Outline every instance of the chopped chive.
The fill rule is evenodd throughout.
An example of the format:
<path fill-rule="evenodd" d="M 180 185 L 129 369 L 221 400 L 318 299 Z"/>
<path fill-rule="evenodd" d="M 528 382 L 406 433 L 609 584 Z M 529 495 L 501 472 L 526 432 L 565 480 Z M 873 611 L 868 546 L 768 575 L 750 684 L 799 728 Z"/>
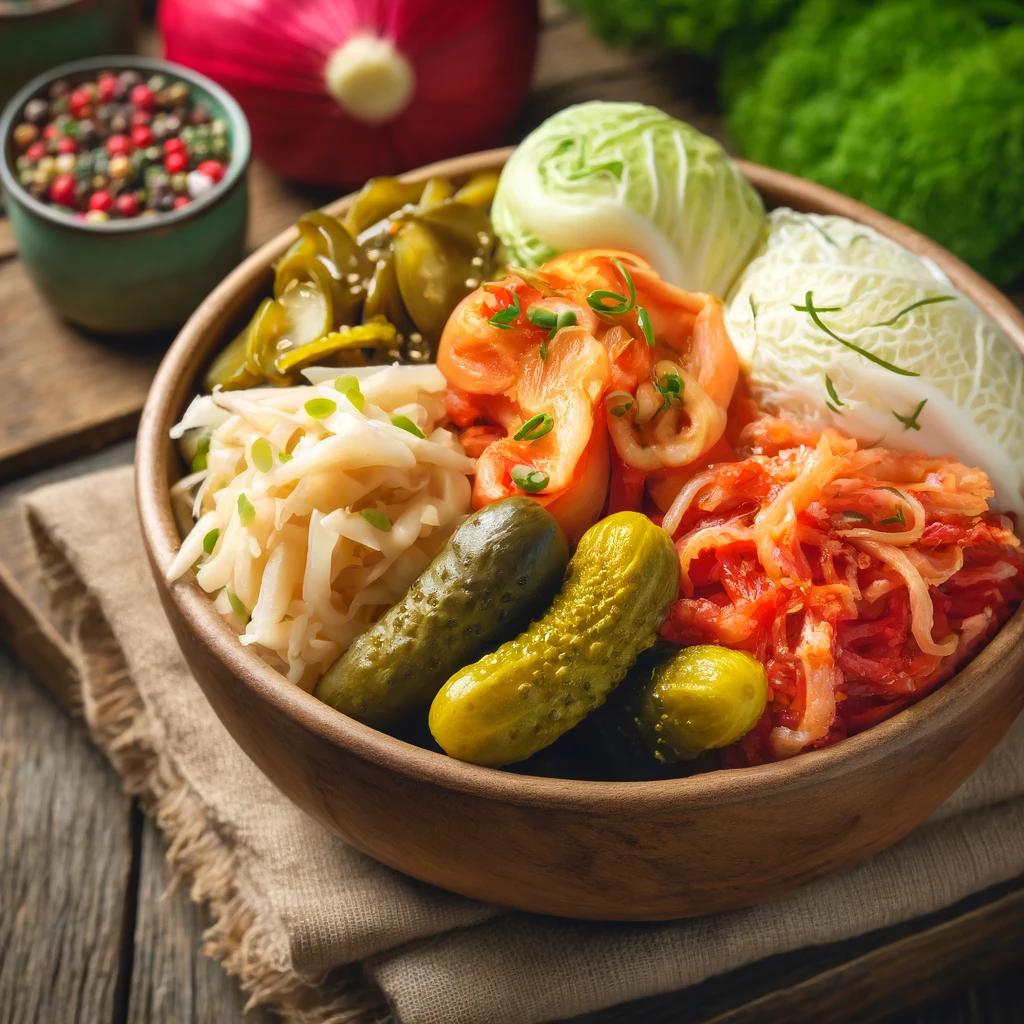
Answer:
<path fill-rule="evenodd" d="M 626 284 L 629 293 L 628 297 L 612 291 L 603 289 L 594 291 L 587 296 L 587 302 L 594 311 L 607 316 L 618 316 L 623 315 L 633 309 L 636 304 L 636 296 L 635 287 L 631 274 L 618 258 L 612 258 L 611 263 L 618 269 Z M 613 305 L 605 305 L 609 300 Z"/>
<path fill-rule="evenodd" d="M 895 495 L 901 499 L 905 501 L 907 500 L 905 495 L 901 491 L 894 487 L 890 486 L 886 486 L 881 488 Z"/>
<path fill-rule="evenodd" d="M 654 347 L 655 343 L 650 317 L 647 311 L 643 306 L 636 306 L 638 322 L 647 343 L 649 347 Z"/>
<path fill-rule="evenodd" d="M 251 617 L 251 613 L 241 601 L 229 588 L 225 588 L 233 613 L 248 623 Z"/>
<path fill-rule="evenodd" d="M 915 309 L 928 305 L 946 302 L 955 300 L 955 296 L 938 296 L 920 300 L 909 305 L 901 310 L 889 319 L 869 325 L 871 327 L 886 327 L 891 326 L 904 316 Z"/>
<path fill-rule="evenodd" d="M 617 417 L 623 417 L 633 406 L 632 400 L 611 408 L 611 414 Z"/>
<path fill-rule="evenodd" d="M 425 435 L 413 421 L 408 417 L 403 415 L 391 416 L 391 422 L 393 426 L 406 431 L 421 439 L 425 439 Z"/>
<path fill-rule="evenodd" d="M 291 454 L 286 452 L 281 452 L 279 455 L 279 459 L 280 463 L 284 464 L 291 461 L 295 457 Z"/>
<path fill-rule="evenodd" d="M 891 517 L 880 520 L 880 525 L 900 525 L 906 527 L 907 524 L 903 509 L 903 506 L 898 506 L 895 514 Z"/>
<path fill-rule="evenodd" d="M 820 318 L 819 313 L 824 312 L 839 311 L 838 307 L 829 307 L 815 308 L 813 301 L 813 291 L 808 291 L 805 296 L 805 305 L 801 306 L 793 304 L 793 308 L 797 311 L 808 313 L 815 325 L 826 334 L 844 346 L 868 359 L 872 362 L 892 372 L 903 376 L 914 377 L 921 376 L 916 372 L 904 369 L 894 365 L 849 340 L 839 336 L 826 326 Z"/>
<path fill-rule="evenodd" d="M 242 526 L 246 527 L 254 521 L 256 514 L 255 508 L 244 492 L 238 495 L 237 505 L 239 520 Z"/>
<path fill-rule="evenodd" d="M 842 407 L 845 403 L 841 401 L 837 393 L 833 382 L 827 373 L 825 376 L 826 389 L 833 403 L 837 406 Z"/>
<path fill-rule="evenodd" d="M 748 300 L 749 306 L 752 314 L 752 318 L 755 329 L 756 329 L 757 312 L 757 308 L 755 300 L 752 294 L 748 294 Z"/>
<path fill-rule="evenodd" d="M 553 428 L 553 419 L 548 413 L 539 413 L 527 420 L 514 435 L 514 440 L 521 440 L 534 441 L 538 440 L 550 432 Z"/>
<path fill-rule="evenodd" d="M 384 512 L 376 508 L 367 508 L 360 510 L 360 515 L 373 527 L 383 532 L 391 532 L 392 528 L 392 524 Z"/>
<path fill-rule="evenodd" d="M 668 373 L 654 380 L 654 386 L 657 392 L 662 395 L 663 402 L 658 411 L 659 413 L 674 403 L 681 405 L 684 382 L 676 373 Z"/>
<path fill-rule="evenodd" d="M 355 376 L 347 373 L 336 378 L 334 382 L 334 387 L 336 391 L 347 396 L 354 392 L 360 393 L 359 379 Z"/>
<path fill-rule="evenodd" d="M 512 292 L 512 305 L 503 308 L 492 315 L 488 320 L 489 324 L 503 330 L 510 328 L 521 312 L 521 305 L 519 297 L 516 292 Z"/>
<path fill-rule="evenodd" d="M 209 531 L 204 537 L 203 542 L 203 549 L 206 555 L 212 554 L 219 537 L 219 529 L 215 528 Z"/>
<path fill-rule="evenodd" d="M 538 305 L 534 305 L 529 307 L 526 315 L 529 322 L 537 326 L 547 330 L 553 330 L 557 329 L 558 316 L 554 311 Z"/>
<path fill-rule="evenodd" d="M 268 472 L 272 469 L 273 463 L 273 453 L 269 441 L 265 438 L 260 437 L 253 442 L 250 451 L 253 463 L 257 470 L 264 473 Z"/>
<path fill-rule="evenodd" d="M 921 427 L 918 421 L 918 417 L 929 399 L 921 399 L 921 401 L 910 416 L 904 416 L 892 410 L 893 414 L 903 425 L 903 430 L 906 431 L 911 429 L 920 431 Z"/>
<path fill-rule="evenodd" d="M 331 399 L 317 397 L 309 400 L 304 405 L 305 412 L 313 419 L 319 420 L 327 418 L 337 410 L 337 404 Z"/>
<path fill-rule="evenodd" d="M 535 493 L 540 491 L 550 483 L 548 474 L 525 465 L 516 465 L 511 471 L 512 481 L 522 490 L 529 493 Z"/>
<path fill-rule="evenodd" d="M 575 312 L 570 309 L 563 309 L 558 314 L 557 321 L 555 327 L 556 331 L 566 327 L 575 326 L 577 323 L 577 317 Z"/>
<path fill-rule="evenodd" d="M 842 415 L 841 410 L 830 401 L 826 400 L 826 406 L 833 412 L 838 415 Z"/>
<path fill-rule="evenodd" d="M 871 518 L 865 514 L 858 511 L 850 509 L 851 510 L 843 510 L 842 514 L 846 517 L 868 523 L 872 523 Z"/>
<path fill-rule="evenodd" d="M 548 354 L 548 344 L 546 339 L 539 347 L 539 354 L 541 358 L 542 362 L 546 363 L 546 361 Z"/>
<path fill-rule="evenodd" d="M 822 227 L 809 217 L 807 222 L 817 231 L 818 231 L 827 242 L 834 247 L 838 247 L 838 244 L 832 236 Z"/>
<path fill-rule="evenodd" d="M 207 469 L 207 458 L 210 446 L 210 436 L 205 436 L 199 440 L 191 465 L 191 472 L 199 472 Z"/>

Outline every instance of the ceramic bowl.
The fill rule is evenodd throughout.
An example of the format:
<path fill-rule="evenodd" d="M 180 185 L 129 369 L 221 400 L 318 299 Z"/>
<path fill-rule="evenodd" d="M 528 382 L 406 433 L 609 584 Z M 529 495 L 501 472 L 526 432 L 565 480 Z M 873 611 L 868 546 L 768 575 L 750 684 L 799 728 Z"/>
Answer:
<path fill-rule="evenodd" d="M 289 230 L 250 257 L 203 304 L 174 343 L 157 375 L 139 427 L 136 467 L 140 521 L 161 598 L 185 656 L 208 699 L 238 744 L 282 791 L 324 827 L 379 860 L 424 881 L 498 904 L 548 914 L 608 920 L 653 920 L 707 914 L 772 898 L 879 852 L 922 822 L 974 770 L 1024 707 L 1024 608 L 963 672 L 914 706 L 860 735 L 782 763 L 655 782 L 587 782 L 525 776 L 466 764 L 402 742 L 339 714 L 288 682 L 242 645 L 191 575 L 168 585 L 164 575 L 179 544 L 167 487 L 182 471 L 167 433 L 197 389 L 202 368 L 269 286 L 271 264 L 297 236 Z M 888 218 L 827 189 L 755 165 L 740 165 L 769 205 L 845 215 L 871 226 L 940 265 L 953 283 L 993 317 L 1024 351 L 1024 318 L 998 291 L 940 247 Z M 509 151 L 497 151 L 446 162 L 410 176 L 459 175 L 501 166 Z M 339 215 L 348 203 L 342 199 L 328 210 Z"/>
<path fill-rule="evenodd" d="M 62 317 L 88 329 L 105 334 L 141 334 L 180 327 L 217 282 L 235 267 L 244 254 L 248 207 L 247 169 L 250 156 L 250 133 L 244 114 L 229 94 L 205 76 L 169 62 L 139 57 L 115 56 L 66 63 L 32 80 L 10 101 L 0 121 L 0 182 L 20 257 L 41 293 Z M 76 84 L 107 68 L 118 70 L 134 69 L 147 76 L 158 72 L 189 82 L 197 99 L 228 123 L 232 156 L 225 178 L 218 186 L 181 209 L 150 219 L 115 220 L 98 224 L 75 220 L 34 198 L 17 182 L 13 169 L 14 150 L 11 136 L 26 102 L 59 78 Z"/>
<path fill-rule="evenodd" d="M 133 21 L 132 0 L 45 0 L 34 2 L 0 6 L 0 109 L 25 82 L 49 68 L 67 61 L 104 54 L 131 50 Z"/>

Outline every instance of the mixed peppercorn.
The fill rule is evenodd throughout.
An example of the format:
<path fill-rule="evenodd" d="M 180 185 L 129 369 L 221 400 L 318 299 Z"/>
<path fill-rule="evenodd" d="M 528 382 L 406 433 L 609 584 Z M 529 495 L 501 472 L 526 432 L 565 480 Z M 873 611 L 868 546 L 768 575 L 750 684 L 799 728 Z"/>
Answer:
<path fill-rule="evenodd" d="M 13 132 L 18 180 L 34 197 L 70 215 L 91 222 L 154 216 L 186 206 L 222 181 L 231 158 L 228 125 L 194 97 L 189 83 L 157 73 L 146 79 L 135 70 L 105 71 L 92 80 L 73 85 L 61 79 L 51 84 L 46 94 L 28 101 Z"/>

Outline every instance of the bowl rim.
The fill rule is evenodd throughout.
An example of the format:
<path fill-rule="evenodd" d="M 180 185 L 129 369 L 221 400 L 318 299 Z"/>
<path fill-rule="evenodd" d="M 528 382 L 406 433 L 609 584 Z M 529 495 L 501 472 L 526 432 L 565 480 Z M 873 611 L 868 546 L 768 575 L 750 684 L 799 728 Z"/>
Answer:
<path fill-rule="evenodd" d="M 149 233 L 170 228 L 201 215 L 230 196 L 239 181 L 244 179 L 251 157 L 251 133 L 247 118 L 236 100 L 222 87 L 204 75 L 176 63 L 156 58 L 124 54 L 117 54 L 70 61 L 47 70 L 29 81 L 9 100 L 0 117 L 0 183 L 9 197 L 36 216 L 66 231 L 89 233 L 102 237 Z M 32 196 L 17 179 L 7 156 L 9 143 L 20 111 L 43 88 L 62 78 L 71 78 L 86 72 L 106 70 L 135 70 L 164 73 L 184 80 L 207 91 L 223 108 L 231 123 L 232 139 L 231 159 L 224 178 L 211 189 L 181 209 L 163 213 L 152 219 L 139 217 L 96 223 L 76 219 L 58 211 Z"/>
<path fill-rule="evenodd" d="M 390 736 L 335 711 L 290 682 L 244 646 L 190 574 L 169 584 L 164 575 L 180 542 L 168 494 L 167 432 L 194 391 L 198 367 L 186 376 L 189 362 L 205 336 L 221 335 L 232 318 L 222 307 L 240 290 L 255 290 L 269 272 L 269 265 L 297 236 L 291 227 L 244 260 L 201 304 L 172 344 L 158 370 L 142 413 L 136 446 L 135 479 L 137 506 L 146 550 L 165 598 L 172 602 L 188 632 L 258 700 L 268 701 L 300 726 L 330 744 L 409 779 L 466 795 L 518 806 L 605 813 L 620 807 L 652 811 L 669 800 L 697 809 L 750 802 L 760 794 L 799 793 L 828 780 L 839 781 L 885 758 L 903 740 L 924 747 L 939 739 L 951 716 L 968 720 L 971 708 L 983 704 L 998 673 L 990 671 L 1024 643 L 1024 604 L 964 669 L 912 706 L 858 735 L 788 760 L 746 768 L 726 769 L 677 779 L 621 782 L 565 779 L 516 774 L 463 762 Z M 935 260 L 954 285 L 1006 331 L 1024 358 L 1024 315 L 1000 291 L 936 243 L 859 202 L 789 174 L 742 161 L 736 163 L 759 192 L 769 191 L 778 205 L 807 210 L 824 207 L 875 228 L 912 251 Z M 513 150 L 510 146 L 433 164 L 402 176 L 425 180 L 431 174 L 462 175 L 501 166 Z M 333 213 L 352 199 L 353 193 L 325 207 Z M 215 342 L 202 351 L 203 363 L 216 348 Z"/>

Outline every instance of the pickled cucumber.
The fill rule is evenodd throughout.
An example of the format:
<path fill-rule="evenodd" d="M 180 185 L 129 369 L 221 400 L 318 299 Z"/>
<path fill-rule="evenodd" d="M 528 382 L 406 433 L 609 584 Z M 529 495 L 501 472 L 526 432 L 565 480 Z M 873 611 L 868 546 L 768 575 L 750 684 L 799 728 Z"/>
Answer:
<path fill-rule="evenodd" d="M 678 590 L 679 569 L 676 553 L 668 534 L 640 513 L 623 512 L 607 517 L 585 533 L 567 571 L 565 581 L 549 611 L 520 636 L 453 675 L 436 696 L 430 710 L 430 731 L 448 755 L 483 765 L 500 766 L 523 760 L 550 744 L 604 702 L 640 653 L 655 642 L 656 632 Z"/>
<path fill-rule="evenodd" d="M 705 751 L 730 745 L 747 733 L 760 719 L 767 702 L 768 682 L 764 666 L 749 654 L 714 645 L 700 645 L 679 650 L 658 663 L 646 684 L 642 685 L 630 704 L 634 723 L 655 758 L 666 763 L 693 759 Z"/>
<path fill-rule="evenodd" d="M 444 548 L 410 588 L 406 595 L 332 664 L 316 686 L 315 697 L 363 723 L 378 726 L 394 724 L 419 708 L 425 709 L 452 672 L 479 657 L 485 649 L 521 631 L 532 617 L 545 611 L 562 581 L 568 559 L 567 539 L 551 514 L 531 498 L 511 497 L 483 507 L 458 528 Z"/>

